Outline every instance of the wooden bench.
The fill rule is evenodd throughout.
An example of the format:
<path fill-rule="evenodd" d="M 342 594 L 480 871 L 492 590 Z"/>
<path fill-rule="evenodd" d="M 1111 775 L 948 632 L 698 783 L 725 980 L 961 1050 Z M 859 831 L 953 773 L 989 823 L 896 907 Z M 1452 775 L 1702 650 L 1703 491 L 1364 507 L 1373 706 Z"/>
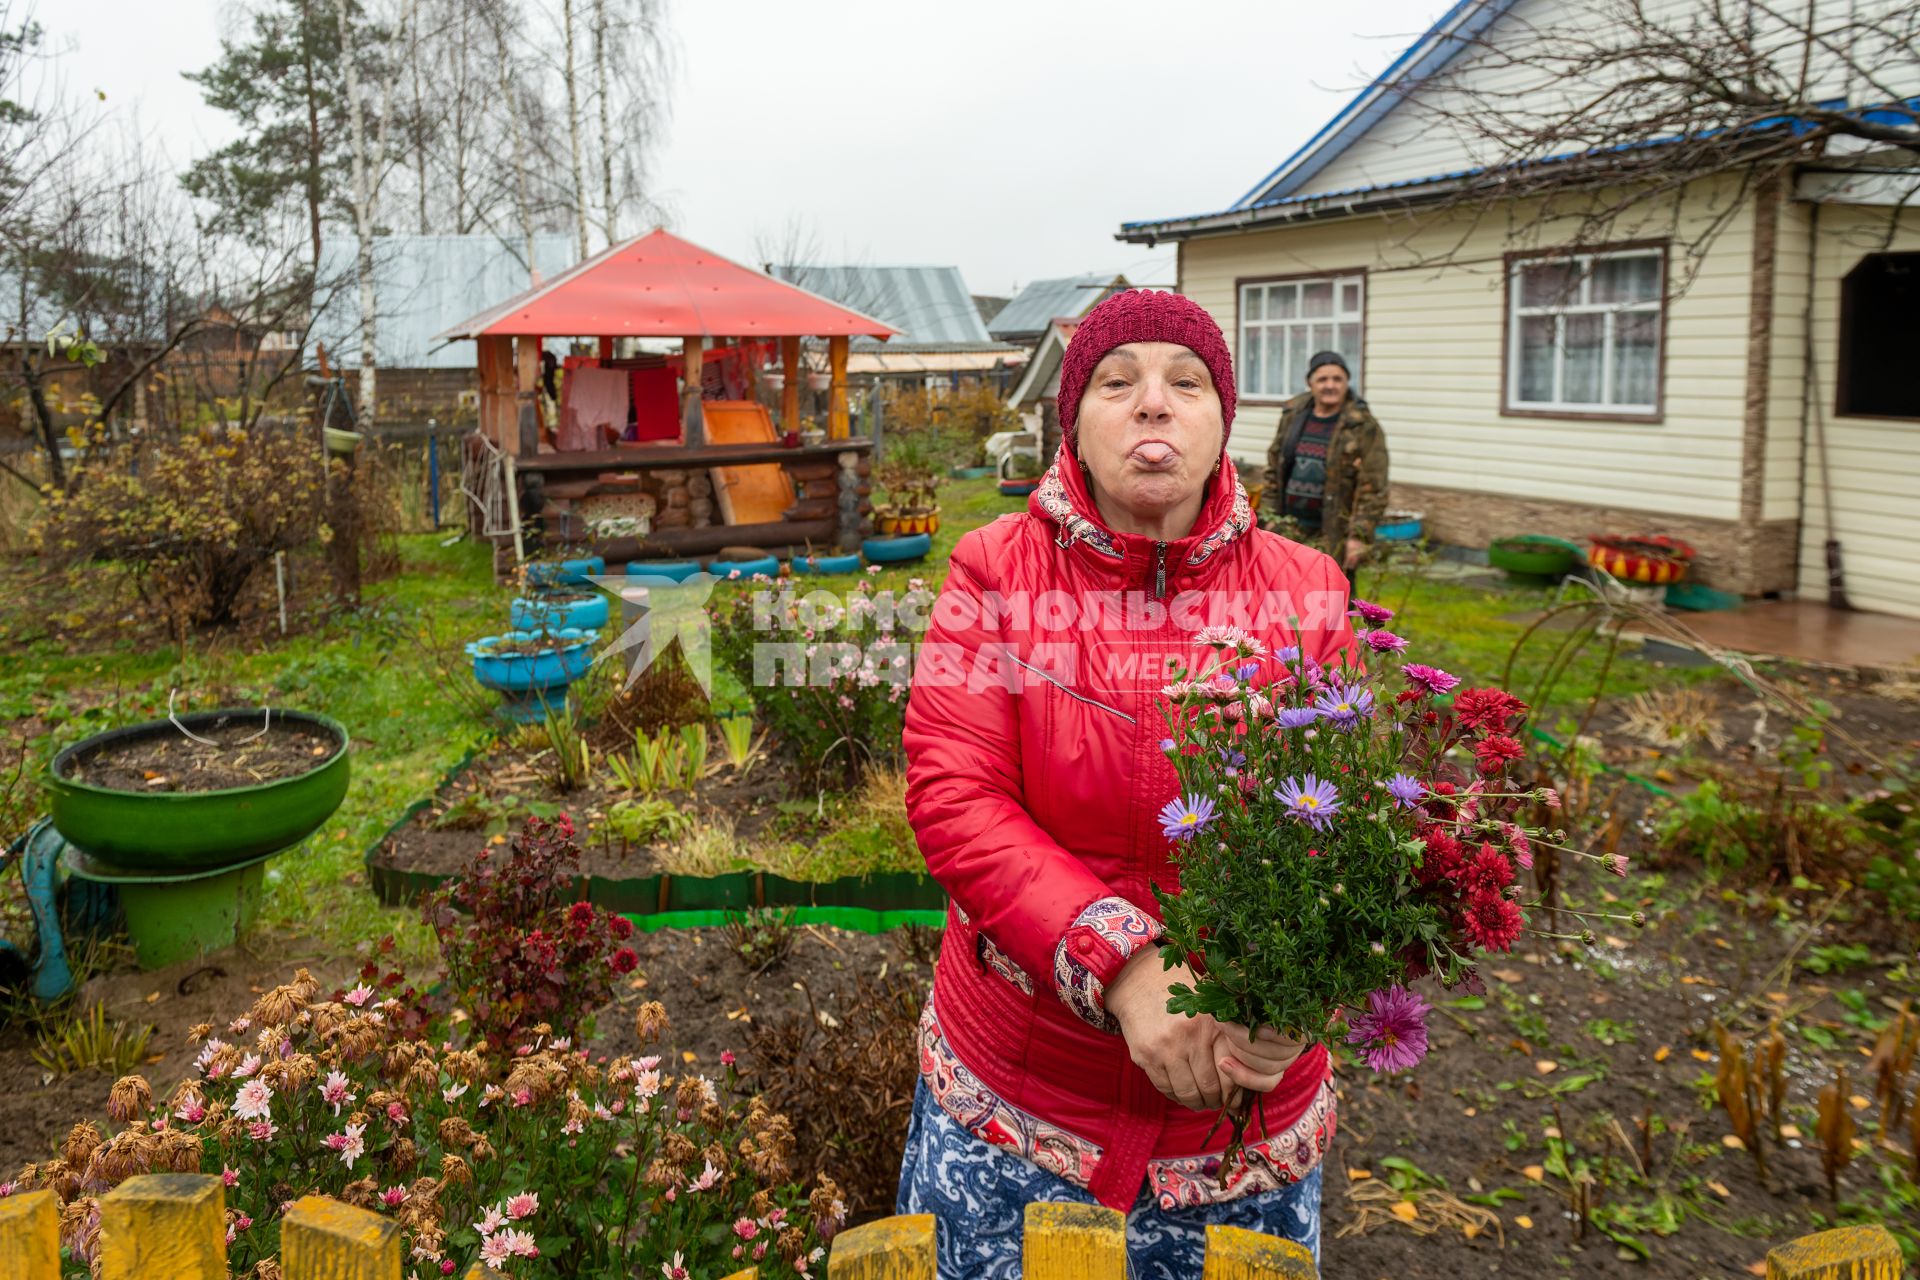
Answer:
<path fill-rule="evenodd" d="M 217 1176 L 159 1174 L 133 1177 L 101 1199 L 100 1274 L 104 1280 L 227 1280 L 224 1187 Z M 280 1259 L 284 1280 L 399 1280 L 403 1273 L 402 1230 L 392 1218 L 318 1195 L 297 1200 L 282 1221 Z M 1027 1280 L 1125 1280 L 1124 1217 L 1111 1209 L 1074 1204 L 1032 1204 L 1026 1211 L 1023 1270 Z M 1898 1244 L 1882 1226 L 1857 1226 L 1814 1234 L 1776 1248 L 1768 1256 L 1768 1280 L 1900 1280 L 1904 1265 Z M 829 1280 L 936 1280 L 933 1217 L 890 1217 L 844 1231 L 834 1240 L 826 1274 Z M 58 1198 L 48 1190 L 0 1198 L 0 1276 L 10 1280 L 59 1280 Z M 1204 1280 L 1313 1280 L 1317 1272 L 1309 1252 L 1293 1242 L 1230 1227 L 1208 1227 Z M 476 1262 L 464 1280 L 489 1280 L 498 1274 Z M 750 1267 L 727 1280 L 756 1280 Z"/>

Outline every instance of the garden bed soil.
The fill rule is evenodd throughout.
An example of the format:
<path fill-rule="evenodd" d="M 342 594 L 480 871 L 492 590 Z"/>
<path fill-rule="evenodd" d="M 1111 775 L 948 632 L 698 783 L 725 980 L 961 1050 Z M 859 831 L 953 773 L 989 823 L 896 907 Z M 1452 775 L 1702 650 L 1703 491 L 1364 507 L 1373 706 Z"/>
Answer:
<path fill-rule="evenodd" d="M 434 823 L 451 806 L 476 792 L 498 795 L 508 793 L 556 807 L 574 820 L 582 853 L 579 875 L 618 879 L 640 878 L 660 874 L 659 857 L 666 843 L 634 847 L 594 837 L 590 827 L 617 801 L 635 797 L 617 786 L 603 768 L 588 785 L 569 793 L 556 792 L 536 771 L 526 754 L 506 747 L 479 758 L 376 846 L 374 862 L 401 871 L 446 875 L 459 873 L 485 843 L 505 843 L 504 837 L 490 837 L 480 828 L 442 829 Z M 660 792 L 661 797 L 703 813 L 723 815 L 732 821 L 735 835 L 748 843 L 761 837 L 780 814 L 779 805 L 797 792 L 798 777 L 779 760 L 763 759 L 744 777 L 727 767 L 703 780 L 692 796 L 680 791 Z"/>
<path fill-rule="evenodd" d="M 194 730 L 202 742 L 183 733 L 157 733 L 128 740 L 115 740 L 74 758 L 67 775 L 70 781 L 112 790 L 139 793 L 198 793 L 259 785 L 308 773 L 333 755 L 339 744 L 333 736 L 296 722 L 273 723 L 263 735 L 258 724 L 247 721 Z"/>
<path fill-rule="evenodd" d="M 108 1018 L 153 1028 L 143 1062 L 132 1069 L 146 1077 L 156 1098 L 165 1098 L 191 1072 L 198 1049 L 187 1041 L 190 1027 L 211 1022 L 223 1036 L 228 1022 L 248 1012 L 260 993 L 290 979 L 295 968 L 307 967 L 325 987 L 353 985 L 361 960 L 324 954 L 310 939 L 259 934 L 245 944 L 159 970 L 103 973 L 86 982 L 71 1004 L 75 1013 L 103 1003 Z M 34 1036 L 22 1019 L 0 1024 L 0 1180 L 10 1177 L 25 1163 L 49 1159 L 75 1122 L 89 1118 L 106 1128 L 105 1106 L 115 1074 L 100 1069 L 61 1075 L 50 1073 L 33 1059 Z"/>

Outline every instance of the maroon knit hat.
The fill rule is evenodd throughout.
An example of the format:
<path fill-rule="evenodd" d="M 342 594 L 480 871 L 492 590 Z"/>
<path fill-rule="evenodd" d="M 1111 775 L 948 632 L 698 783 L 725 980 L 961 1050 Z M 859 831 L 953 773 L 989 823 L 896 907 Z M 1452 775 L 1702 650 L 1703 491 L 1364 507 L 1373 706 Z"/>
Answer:
<path fill-rule="evenodd" d="M 1169 292 L 1135 289 L 1113 294 L 1091 310 L 1081 321 L 1062 358 L 1057 405 L 1065 445 L 1070 453 L 1075 451 L 1077 408 L 1091 375 L 1100 360 L 1116 347 L 1132 342 L 1163 341 L 1191 348 L 1208 367 L 1221 402 L 1223 418 L 1223 444 L 1230 433 L 1237 401 L 1231 356 L 1222 331 L 1208 312 L 1185 296 Z"/>

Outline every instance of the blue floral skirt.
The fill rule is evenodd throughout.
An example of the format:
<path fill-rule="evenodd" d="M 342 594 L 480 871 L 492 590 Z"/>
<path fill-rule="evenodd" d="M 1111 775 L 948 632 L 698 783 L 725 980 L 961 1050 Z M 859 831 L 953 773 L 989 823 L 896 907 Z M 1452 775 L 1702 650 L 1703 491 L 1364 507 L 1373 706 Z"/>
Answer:
<path fill-rule="evenodd" d="M 943 1112 L 923 1082 L 917 1089 L 895 1208 L 897 1214 L 932 1214 L 935 1218 L 940 1280 L 1020 1280 L 1025 1205 L 1044 1201 L 1097 1203 L 1090 1193 L 1006 1150 L 974 1137 Z M 1192 1280 L 1203 1273 L 1206 1227 L 1211 1224 L 1232 1226 L 1291 1239 L 1307 1247 L 1319 1259 L 1321 1171 L 1317 1166 L 1304 1180 L 1280 1189 L 1253 1194 L 1220 1204 L 1164 1210 L 1147 1187 L 1127 1217 L 1129 1269 L 1132 1280 Z"/>

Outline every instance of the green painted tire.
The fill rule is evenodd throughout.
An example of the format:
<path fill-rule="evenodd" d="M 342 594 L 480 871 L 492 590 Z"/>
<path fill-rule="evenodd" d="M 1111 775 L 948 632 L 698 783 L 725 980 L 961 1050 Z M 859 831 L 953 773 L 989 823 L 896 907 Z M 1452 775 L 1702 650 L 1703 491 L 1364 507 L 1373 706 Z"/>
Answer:
<path fill-rule="evenodd" d="M 253 786 L 193 793 L 133 793 L 70 780 L 76 761 L 102 747 L 179 731 L 166 719 L 118 728 L 80 741 L 58 753 L 41 781 L 49 797 L 53 824 L 66 841 L 90 856 L 124 870 L 186 871 L 216 868 L 293 846 L 320 827 L 338 808 L 350 783 L 349 738 L 344 727 L 324 715 L 276 711 L 275 720 L 295 723 L 333 738 L 335 751 L 308 773 Z M 182 715 L 179 720 L 190 729 L 262 714 L 258 708 L 238 708 Z"/>

